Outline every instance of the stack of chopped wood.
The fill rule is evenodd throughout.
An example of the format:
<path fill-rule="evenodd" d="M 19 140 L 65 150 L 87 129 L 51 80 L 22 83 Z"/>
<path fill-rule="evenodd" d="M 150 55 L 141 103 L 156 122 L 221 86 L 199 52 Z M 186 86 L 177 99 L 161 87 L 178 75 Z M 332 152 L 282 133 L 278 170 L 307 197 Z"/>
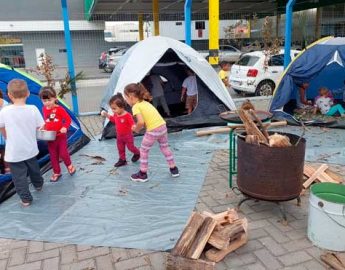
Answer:
<path fill-rule="evenodd" d="M 259 144 L 263 144 L 272 147 L 286 147 L 291 146 L 290 140 L 287 136 L 276 133 L 270 136 L 267 131 L 267 127 L 263 124 L 256 114 L 254 110 L 250 109 L 249 110 L 241 109 L 238 112 L 238 113 L 245 127 L 246 133 L 247 134 L 245 140 L 248 143 L 259 145 Z"/>
<path fill-rule="evenodd" d="M 304 174 L 307 178 L 305 182 L 303 183 L 303 187 L 302 194 L 304 194 L 306 189 L 313 183 L 316 182 L 326 182 L 337 183 L 341 183 L 343 182 L 343 178 L 341 176 L 334 172 L 330 170 L 327 164 L 323 164 L 320 166 L 316 166 L 312 164 L 305 164 L 304 167 Z"/>
<path fill-rule="evenodd" d="M 167 258 L 167 270 L 173 270 L 182 269 L 186 270 L 203 269 L 214 269 L 215 263 L 221 261 L 226 255 L 244 245 L 247 241 L 247 228 L 248 226 L 246 218 L 239 218 L 237 212 L 233 209 L 217 214 L 206 212 L 201 213 L 193 212 L 181 236 Z"/>
<path fill-rule="evenodd" d="M 321 260 L 333 269 L 340 270 L 345 270 L 345 253 L 327 253 L 325 254 L 320 256 Z"/>

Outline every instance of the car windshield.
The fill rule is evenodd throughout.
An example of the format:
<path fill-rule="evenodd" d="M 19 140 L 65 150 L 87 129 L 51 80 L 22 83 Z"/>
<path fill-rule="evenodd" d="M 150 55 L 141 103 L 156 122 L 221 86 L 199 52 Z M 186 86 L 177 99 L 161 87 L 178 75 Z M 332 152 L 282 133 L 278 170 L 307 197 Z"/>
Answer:
<path fill-rule="evenodd" d="M 246 55 L 240 58 L 240 60 L 235 64 L 242 66 L 254 66 L 255 64 L 259 59 L 259 57 L 255 56 Z"/>

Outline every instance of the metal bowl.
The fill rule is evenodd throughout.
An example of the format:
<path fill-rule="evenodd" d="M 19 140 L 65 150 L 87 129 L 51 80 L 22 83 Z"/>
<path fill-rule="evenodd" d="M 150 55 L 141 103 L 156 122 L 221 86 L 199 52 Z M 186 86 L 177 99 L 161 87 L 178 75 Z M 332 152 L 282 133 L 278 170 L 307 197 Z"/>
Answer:
<path fill-rule="evenodd" d="M 50 141 L 54 141 L 56 138 L 56 131 L 39 130 L 37 130 L 36 135 L 37 139 L 39 140 Z"/>
<path fill-rule="evenodd" d="M 229 123 L 241 124 L 243 123 L 240 117 L 239 116 L 237 111 L 228 111 L 220 114 L 219 117 Z M 263 122 L 267 121 L 272 118 L 272 114 L 269 112 L 259 110 L 255 110 L 255 112 L 259 119 Z M 254 118 L 253 120 L 255 121 Z"/>

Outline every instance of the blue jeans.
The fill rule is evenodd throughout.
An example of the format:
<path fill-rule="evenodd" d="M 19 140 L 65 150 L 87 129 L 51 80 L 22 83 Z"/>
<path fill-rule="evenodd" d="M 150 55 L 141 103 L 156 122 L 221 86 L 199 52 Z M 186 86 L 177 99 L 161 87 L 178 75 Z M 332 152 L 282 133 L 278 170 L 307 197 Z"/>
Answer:
<path fill-rule="evenodd" d="M 328 112 L 325 114 L 328 116 L 332 116 L 336 114 L 337 112 L 341 115 L 343 115 L 345 112 L 344 108 L 339 104 L 335 104 L 337 105 L 332 106 Z"/>

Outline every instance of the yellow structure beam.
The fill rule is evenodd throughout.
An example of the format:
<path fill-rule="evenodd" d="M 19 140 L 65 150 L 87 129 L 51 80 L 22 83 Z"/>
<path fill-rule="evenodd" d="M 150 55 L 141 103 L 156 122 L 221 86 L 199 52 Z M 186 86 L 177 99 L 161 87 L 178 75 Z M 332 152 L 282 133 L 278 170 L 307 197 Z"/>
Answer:
<path fill-rule="evenodd" d="M 152 0 L 153 8 L 153 12 L 154 28 L 154 35 L 157 36 L 159 35 L 159 0 Z"/>
<path fill-rule="evenodd" d="M 219 0 L 209 0 L 209 63 L 212 65 L 217 65 L 219 61 L 219 55 L 218 57 L 219 49 Z"/>
<path fill-rule="evenodd" d="M 141 14 L 138 15 L 139 27 L 139 39 L 141 42 L 144 38 L 144 32 L 143 15 Z"/>

